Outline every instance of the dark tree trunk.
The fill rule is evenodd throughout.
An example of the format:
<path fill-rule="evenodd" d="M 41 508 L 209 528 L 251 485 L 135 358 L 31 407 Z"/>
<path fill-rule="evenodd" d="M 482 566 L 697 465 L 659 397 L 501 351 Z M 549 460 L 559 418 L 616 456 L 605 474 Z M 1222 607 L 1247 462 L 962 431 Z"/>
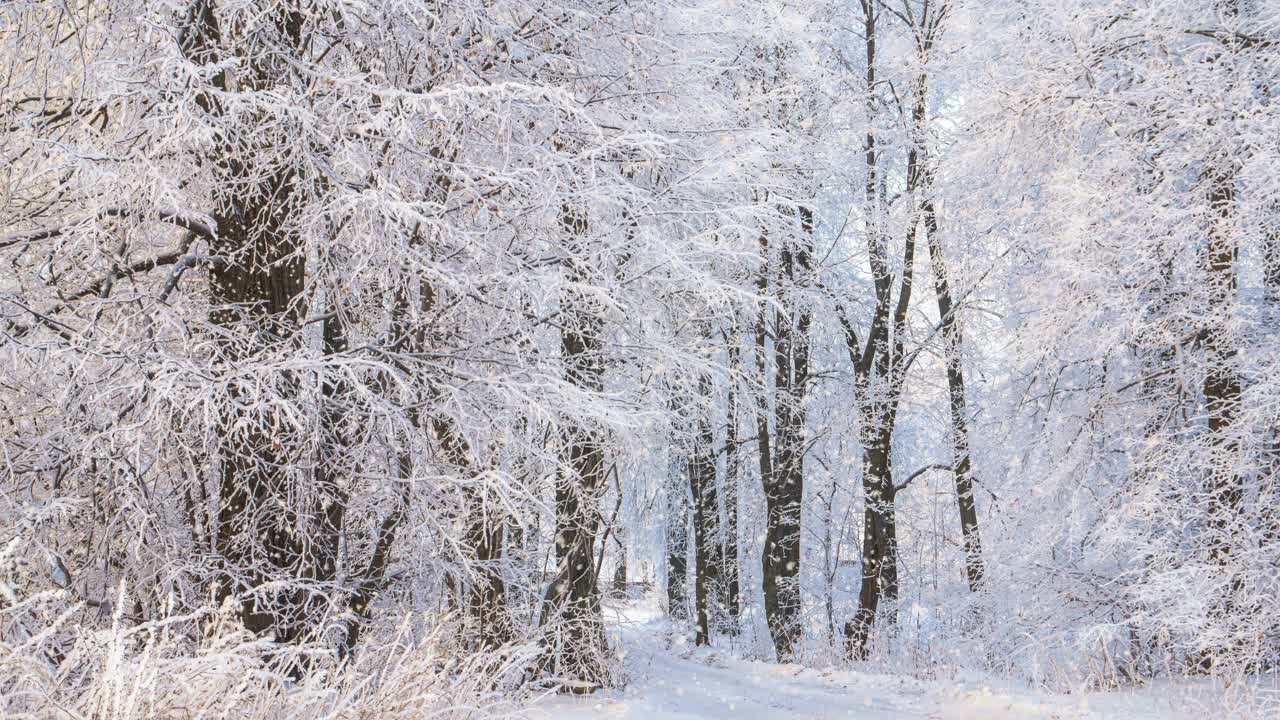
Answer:
<path fill-rule="evenodd" d="M 1264 463 L 1264 484 L 1260 492 L 1258 502 L 1260 506 L 1259 516 L 1264 538 L 1269 543 L 1280 542 L 1280 472 L 1280 418 L 1274 418 L 1271 422 L 1270 439 Z M 1264 282 L 1268 331 L 1274 336 L 1280 332 L 1280 201 L 1270 205 L 1268 225 L 1264 238 Z"/>
<path fill-rule="evenodd" d="M 1209 554 L 1211 559 L 1233 576 L 1227 595 L 1220 599 L 1217 614 L 1224 618 L 1230 616 L 1240 581 L 1232 567 L 1235 529 L 1241 514 L 1243 497 L 1243 479 L 1237 472 L 1238 441 L 1233 434 L 1233 426 L 1239 411 L 1242 388 L 1236 365 L 1237 349 L 1228 329 L 1236 288 L 1235 256 L 1236 242 L 1230 228 L 1235 193 L 1233 173 L 1215 169 L 1209 177 L 1209 199 L 1212 216 L 1207 249 L 1207 273 L 1209 324 L 1206 330 L 1206 371 L 1203 388 L 1208 418 L 1209 441 L 1211 450 L 1208 489 Z M 1215 651 L 1209 651 L 1201 661 L 1205 670 L 1213 665 Z"/>
<path fill-rule="evenodd" d="M 844 629 L 852 656 L 865 658 L 871 628 L 877 617 L 883 590 L 896 575 L 896 560 L 890 533 L 894 529 L 891 469 L 892 432 L 885 407 L 892 399 L 877 397 L 887 377 L 891 362 L 888 332 L 891 307 L 892 277 L 888 266 L 887 240 L 881 228 L 878 189 L 878 154 L 874 126 L 878 111 L 876 94 L 877 6 L 873 0 L 862 0 L 866 58 L 865 79 L 868 131 L 863 144 L 867 177 L 864 192 L 868 218 L 867 238 L 876 302 L 865 349 L 860 348 L 850 322 L 842 315 L 850 357 L 855 369 L 855 383 L 863 449 L 862 478 L 864 509 L 862 567 L 858 611 Z"/>
<path fill-rule="evenodd" d="M 794 248 L 783 245 L 779 261 L 787 283 L 778 292 L 788 291 L 785 314 L 780 313 L 775 322 L 774 365 L 775 374 L 776 440 L 772 474 L 765 488 L 767 512 L 763 569 L 765 592 L 765 614 L 779 660 L 792 658 L 800 632 L 799 615 L 801 604 L 799 581 L 800 563 L 800 523 L 803 488 L 806 414 L 804 404 L 809 372 L 809 342 L 811 312 L 796 290 L 809 282 L 813 218 L 811 210 L 802 207 L 798 210 L 801 238 Z"/>
<path fill-rule="evenodd" d="M 688 470 L 694 514 L 693 518 L 695 567 L 695 586 L 694 590 L 696 631 L 695 644 L 704 645 L 710 643 L 709 603 L 715 604 L 718 597 L 719 573 L 722 561 L 719 555 L 719 509 L 716 488 L 714 433 L 709 417 L 711 397 L 711 378 L 704 375 L 699 382 L 699 393 L 702 404 L 694 406 L 696 433 Z"/>
<path fill-rule="evenodd" d="M 607 680 L 604 656 L 607 650 L 598 587 L 595 575 L 594 549 L 599 525 L 599 498 L 605 483 L 603 439 L 599 430 L 573 421 L 561 433 L 560 466 L 556 484 L 556 572 L 546 596 L 541 625 L 552 633 L 548 667 L 552 674 L 572 679 L 567 688 L 576 692 L 597 690 Z M 567 378 L 577 389 L 599 394 L 603 389 L 603 364 L 601 354 L 602 321 L 588 293 L 571 288 L 564 299 L 565 324 L 561 331 L 562 354 Z M 569 280 L 585 284 L 591 276 L 581 255 L 587 252 L 587 218 L 582 210 L 565 205 L 560 218 L 567 234 Z"/>
<path fill-rule="evenodd" d="M 853 620 L 846 625 L 846 637 L 853 656 L 859 659 L 866 659 L 870 632 L 877 618 L 882 600 L 894 602 L 897 596 L 897 566 L 895 492 L 892 477 L 892 446 L 893 424 L 892 416 L 883 413 L 884 407 L 875 406 L 864 411 L 861 422 L 863 451 L 862 468 L 864 503 L 864 528 L 862 548 L 862 572 L 859 595 L 859 608 Z"/>
<path fill-rule="evenodd" d="M 468 486 L 463 493 L 464 530 L 463 543 L 469 557 L 471 576 L 465 592 L 468 620 L 475 637 L 476 648 L 483 650 L 495 649 L 513 639 L 513 627 L 506 602 L 506 589 L 501 569 L 506 515 L 496 511 L 497 503 L 486 502 L 483 488 Z M 478 474 L 469 445 L 451 418 L 434 416 L 431 421 L 432 434 L 437 440 L 445 461 L 457 471 L 475 478 Z"/>
<path fill-rule="evenodd" d="M 983 554 L 977 513 L 969 443 L 968 416 L 962 360 L 962 331 L 955 310 L 934 206 L 932 198 L 926 198 L 924 204 L 924 216 L 930 256 L 932 261 L 936 295 L 943 336 L 952 430 L 953 470 L 964 549 L 967 581 L 971 592 L 978 592 L 982 587 L 984 575 Z M 931 186 L 926 188 L 926 192 L 931 192 Z"/>
<path fill-rule="evenodd" d="M 347 498 L 340 484 L 340 472 L 344 467 L 344 453 L 352 442 L 344 427 L 344 405 L 350 385 L 342 378 L 326 374 L 321 381 L 321 441 L 315 469 L 317 492 L 310 515 L 321 525 L 314 541 L 312 576 L 327 582 L 336 579 L 339 542 L 344 523 Z M 348 346 L 340 303 L 335 299 L 329 303 L 330 311 L 323 325 L 323 351 L 326 356 L 333 356 L 346 351 Z"/>
<path fill-rule="evenodd" d="M 1206 272 L 1208 324 L 1205 330 L 1205 356 L 1206 368 L 1203 390 L 1208 418 L 1208 438 L 1210 446 L 1208 486 L 1209 557 L 1231 578 L 1224 597 L 1217 599 L 1215 614 L 1224 621 L 1232 616 L 1242 580 L 1233 566 L 1237 527 L 1242 515 L 1243 479 L 1237 471 L 1239 449 L 1233 426 L 1240 410 L 1242 385 L 1237 366 L 1238 347 L 1230 329 L 1237 288 L 1236 258 L 1238 243 L 1232 226 L 1236 199 L 1235 157 L 1224 156 L 1211 159 L 1203 176 L 1207 184 L 1209 208 L 1209 225 L 1206 252 Z M 1201 667 L 1206 670 L 1212 667 L 1218 655 L 1230 653 L 1233 647 L 1207 649 L 1201 659 Z M 1217 0 L 1224 15 L 1231 19 L 1239 17 L 1239 0 Z"/>
<path fill-rule="evenodd" d="M 408 516 L 411 484 L 415 467 L 415 460 L 409 448 L 410 442 L 408 437 L 396 437 L 400 444 L 395 454 L 395 475 L 399 485 L 397 501 L 380 524 L 371 555 L 363 571 L 358 576 L 349 601 L 351 612 L 346 624 L 346 635 L 340 650 L 344 655 L 352 652 L 358 643 L 364 628 L 371 616 L 370 604 L 383 583 L 390 560 L 390 551 L 398 531 Z M 411 350 L 420 351 L 425 344 L 425 334 L 411 326 L 410 315 L 411 300 L 409 283 L 403 283 L 393 292 L 393 306 L 391 319 L 392 333 L 397 343 L 402 343 Z M 428 283 L 421 283 L 419 303 L 425 314 L 433 305 L 436 299 L 433 289 Z M 420 413 L 416 409 L 409 412 L 410 421 L 417 433 L 425 432 Z M 381 382 L 384 393 L 389 381 L 384 377 Z"/>
<path fill-rule="evenodd" d="M 770 286 L 771 267 L 770 246 L 767 233 L 762 233 L 760 239 L 760 264 L 757 276 L 757 291 L 760 303 L 755 330 L 754 358 L 755 366 L 755 417 L 757 436 L 757 455 L 762 486 L 767 494 L 775 484 L 770 421 L 770 386 L 767 348 L 769 307 L 766 301 Z M 777 577 L 773 574 L 774 563 L 771 557 L 770 537 L 771 531 L 767 530 L 762 566 L 763 572 L 762 581 L 766 621 L 772 633 L 777 619 L 779 603 Z M 771 526 L 776 521 L 776 517 L 770 514 L 765 521 Z"/>
<path fill-rule="evenodd" d="M 913 221 L 904 246 L 904 270 L 897 302 L 890 317 L 888 294 L 877 305 L 866 347 L 860 350 L 851 324 L 842 316 L 849 353 L 855 367 L 855 383 L 863 449 L 864 535 L 859 608 L 853 620 L 846 624 L 846 635 L 851 656 L 866 659 L 870 632 L 877 619 L 882 602 L 896 603 L 898 592 L 896 513 L 896 491 L 892 470 L 892 441 L 899 404 L 907 370 L 902 340 L 912 284 L 915 235 Z M 909 154 L 908 186 L 913 187 L 915 152 Z M 890 614 L 887 621 L 894 623 L 896 615 Z"/>
<path fill-rule="evenodd" d="M 514 630 L 506 601 L 506 588 L 500 566 L 503 558 L 505 515 L 488 511 L 482 503 L 472 502 L 471 519 L 463 538 L 475 561 L 475 577 L 471 584 L 468 599 L 469 614 L 475 625 L 479 650 L 495 649 L 512 640 Z"/>
<path fill-rule="evenodd" d="M 761 425 L 762 482 L 766 504 L 766 532 L 762 557 L 762 577 L 765 617 L 778 660 L 785 663 L 790 660 L 794 637 L 793 629 L 794 613 L 799 608 L 791 600 L 791 589 L 786 586 L 788 575 L 785 564 L 792 553 L 790 543 L 792 537 L 785 490 L 785 462 L 782 446 L 788 404 L 782 396 L 789 391 L 790 371 L 790 327 L 784 327 L 775 312 L 774 331 L 774 430 L 779 435 L 773 457 L 768 457 L 769 475 L 763 472 L 769 430 L 766 419 Z M 761 311 L 761 328 L 765 327 L 764 317 L 768 310 L 766 305 Z M 762 387 L 767 387 L 767 380 L 761 376 Z M 762 341 L 760 356 L 764 357 Z M 766 263 L 771 259 L 765 254 Z"/>
<path fill-rule="evenodd" d="M 731 630 L 736 633 L 741 609 L 739 580 L 738 493 L 740 459 L 737 417 L 738 377 L 741 370 L 739 340 L 736 333 L 736 326 L 732 323 L 725 339 L 728 347 L 729 372 L 727 404 L 726 457 L 726 469 L 723 498 L 724 508 L 723 548 L 722 552 L 726 610 Z"/>
<path fill-rule="evenodd" d="M 315 487 L 307 519 L 314 529 L 303 536 L 311 543 L 305 552 L 304 575 L 321 583 L 334 583 L 338 578 L 339 547 L 344 528 L 348 497 L 341 480 L 357 470 L 349 465 L 349 451 L 353 442 L 347 429 L 346 414 L 354 410 L 350 405 L 350 384 L 343 375 L 325 371 L 320 378 L 320 442 L 316 452 L 313 471 Z M 348 343 L 344 324 L 345 319 L 337 288 L 329 287 L 329 312 L 322 329 L 323 351 L 327 357 L 347 351 Z M 330 599 L 319 593 L 308 596 L 303 617 L 308 626 L 322 618 Z"/>
<path fill-rule="evenodd" d="M 678 621 L 683 621 L 689 618 L 687 586 L 688 524 L 687 484 L 683 481 L 687 466 L 687 455 L 681 450 L 677 450 L 671 464 L 667 481 L 666 546 L 667 568 L 667 603 L 669 616 Z"/>
<path fill-rule="evenodd" d="M 210 243 L 210 252 L 223 260 L 210 266 L 210 322 L 216 329 L 215 362 L 231 368 L 255 357 L 285 352 L 296 344 L 300 326 L 306 254 L 297 219 L 301 204 L 300 181 L 277 133 L 245 140 L 215 136 L 212 157 L 214 215 L 219 233 Z M 268 595 L 245 592 L 270 580 L 303 578 L 331 572 L 307 561 L 308 547 L 321 556 L 327 553 L 325 539 L 315 543 L 298 531 L 300 509 L 294 500 L 296 449 L 290 438 L 281 436 L 276 421 L 243 408 L 251 403 L 232 380 L 218 423 L 222 443 L 218 459 L 219 511 L 215 547 L 226 567 L 218 586 L 221 598 L 243 593 L 242 618 L 247 630 L 285 642 L 300 641 L 310 633 L 305 590 L 296 584 Z M 282 4 L 264 20 L 275 25 L 281 53 L 260 53 L 238 70 L 238 85 L 248 91 L 270 87 L 290 70 L 277 57 L 297 57 L 304 47 L 303 14 L 293 4 Z M 204 65 L 221 62 L 222 31 L 212 2 L 199 2 L 181 39 L 181 51 L 193 62 Z M 215 93 L 201 94 L 196 101 L 209 115 L 220 116 L 224 113 Z M 280 394 L 297 393 L 296 378 L 284 376 L 273 379 Z M 215 90 L 227 89 L 227 69 L 211 79 Z M 312 524 L 312 532 L 323 529 L 323 521 Z"/>
<path fill-rule="evenodd" d="M 885 602 L 896 604 L 898 589 L 896 517 L 895 503 L 897 491 L 892 474 L 892 441 L 899 404 L 910 362 L 903 349 L 906 319 L 912 292 L 916 234 L 923 215 L 928 214 L 920 190 L 927 190 L 926 121 L 927 74 L 922 71 L 912 81 L 911 144 L 907 154 L 906 190 L 912 204 L 906 230 L 901 280 L 896 303 L 891 302 L 892 278 L 888 269 L 886 239 L 880 227 L 878 204 L 873 181 L 878 175 L 874 132 L 866 138 L 866 161 L 869 181 L 866 190 L 869 217 L 868 244 L 877 300 L 865 348 L 860 348 L 850 320 L 840 314 L 854 371 L 863 446 L 864 532 L 863 565 L 859 610 L 845 628 L 849 651 L 852 657 L 867 658 L 870 633 Z M 871 0 L 862 0 L 867 57 L 868 116 L 875 117 L 875 68 L 876 4 Z M 922 63 L 927 63 L 930 49 L 948 7 L 944 5 L 911 20 L 915 43 Z M 893 612 L 886 618 L 891 625 L 897 619 Z"/>

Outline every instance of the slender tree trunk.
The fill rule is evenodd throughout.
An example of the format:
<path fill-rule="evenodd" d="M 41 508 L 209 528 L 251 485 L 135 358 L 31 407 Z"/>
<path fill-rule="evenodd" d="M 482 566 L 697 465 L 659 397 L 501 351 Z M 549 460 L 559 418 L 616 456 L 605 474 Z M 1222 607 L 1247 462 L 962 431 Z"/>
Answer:
<path fill-rule="evenodd" d="M 390 562 L 390 550 L 400 527 L 408 516 L 411 484 L 415 468 L 415 462 L 408 437 L 396 437 L 400 445 L 394 454 L 395 476 L 399 484 L 397 501 L 380 524 L 369 561 L 358 576 L 348 604 L 352 612 L 346 623 L 346 634 L 339 651 L 345 656 L 354 650 L 371 615 L 370 604 L 383 583 L 386 570 Z M 410 317 L 410 284 L 403 283 L 394 290 L 391 323 L 393 336 L 412 350 L 420 350 L 425 344 L 425 336 L 421 329 L 413 329 Z M 436 301 L 434 291 L 428 283 L 421 283 L 419 303 L 425 315 Z M 417 435 L 425 432 L 421 414 L 412 408 L 407 415 Z M 388 380 L 384 377 L 381 382 L 382 390 L 387 392 Z"/>
<path fill-rule="evenodd" d="M 613 534 L 616 546 L 616 558 L 613 575 L 611 596 L 618 598 L 627 598 L 628 563 L 626 543 L 626 535 L 624 528 L 618 527 Z"/>
<path fill-rule="evenodd" d="M 827 641 L 833 645 L 836 641 L 835 616 L 834 604 L 836 569 L 832 564 L 839 561 L 835 554 L 833 528 L 834 519 L 833 514 L 834 482 L 830 493 L 823 497 L 821 493 L 817 496 L 823 501 L 824 507 L 822 547 L 823 551 L 823 592 L 824 608 L 827 630 Z"/>
<path fill-rule="evenodd" d="M 967 580 L 971 592 L 978 592 L 983 585 L 984 567 L 969 446 L 968 414 L 966 402 L 962 358 L 962 331 L 955 310 L 933 201 L 931 197 L 924 200 L 924 216 L 930 256 L 932 261 L 936 296 L 942 327 L 952 426 L 953 470 L 964 548 Z M 931 183 L 925 192 L 932 192 Z"/>
<path fill-rule="evenodd" d="M 324 372 L 320 381 L 320 402 L 319 445 L 316 451 L 313 472 L 315 486 L 307 520 L 316 528 L 303 536 L 311 546 L 304 551 L 306 576 L 323 584 L 337 581 L 340 542 L 344 529 L 348 498 L 341 479 L 357 470 L 349 465 L 348 453 L 353 441 L 346 429 L 346 413 L 354 410 L 350 406 L 350 385 L 343 375 Z M 348 343 L 344 324 L 345 316 L 336 288 L 330 287 L 327 305 L 330 310 L 322 327 L 323 351 L 327 358 L 347 351 Z M 310 625 L 322 618 L 329 600 L 318 594 L 314 594 L 307 599 L 303 621 Z"/>
<path fill-rule="evenodd" d="M 729 364 L 728 393 L 726 407 L 726 469 L 723 498 L 725 523 L 723 530 L 723 567 L 726 609 L 732 631 L 736 633 L 741 610 L 739 581 L 738 492 L 740 458 L 739 449 L 737 397 L 738 376 L 741 370 L 739 339 L 736 333 L 736 324 L 731 324 L 726 336 Z"/>
<path fill-rule="evenodd" d="M 769 242 L 767 232 L 760 235 L 760 265 L 757 276 L 757 291 L 760 303 L 755 330 L 754 354 L 756 391 L 755 396 L 755 416 L 757 435 L 757 454 L 761 483 L 767 496 L 775 482 L 770 421 L 770 387 L 767 350 L 769 306 L 766 301 L 770 288 L 771 262 Z M 762 559 L 762 581 L 766 621 L 772 634 L 777 622 L 779 602 L 778 578 L 774 572 L 773 527 L 778 520 L 771 510 L 766 519 L 767 527 L 764 553 Z"/>
<path fill-rule="evenodd" d="M 694 514 L 693 518 L 695 566 L 695 616 L 696 626 L 695 645 L 710 644 L 709 604 L 718 600 L 719 571 L 722 561 L 717 551 L 719 547 L 719 509 L 716 486 L 714 435 L 709 416 L 711 397 L 711 378 L 705 374 L 699 381 L 699 394 L 703 403 L 694 408 L 697 432 L 688 468 Z"/>
<path fill-rule="evenodd" d="M 896 602 L 897 588 L 895 491 L 892 478 L 892 457 L 893 413 L 882 403 L 872 402 L 864 411 L 861 419 L 863 452 L 862 467 L 864 503 L 864 518 L 862 552 L 862 574 L 859 593 L 859 608 L 853 620 L 846 625 L 845 631 L 851 654 L 860 660 L 867 657 L 870 632 L 877 618 L 882 600 Z"/>
<path fill-rule="evenodd" d="M 860 660 L 867 657 L 870 632 L 878 617 L 882 602 L 897 603 L 898 588 L 896 513 L 896 488 L 893 481 L 892 441 L 906 370 L 902 336 L 912 287 L 915 234 L 913 220 L 904 245 L 903 275 L 897 301 L 889 318 L 889 302 L 878 302 L 866 348 L 860 352 L 851 325 L 843 318 L 849 352 L 854 364 L 863 451 L 864 535 L 859 608 L 853 620 L 845 625 L 850 654 Z M 908 161 L 908 190 L 914 190 L 917 158 L 913 150 Z M 887 618 L 890 624 L 896 623 L 896 608 Z"/>
<path fill-rule="evenodd" d="M 667 600 L 669 617 L 682 622 L 689 618 L 687 584 L 688 532 L 687 484 L 682 481 L 687 470 L 687 453 L 681 448 L 674 452 L 667 480 L 667 510 L 666 545 L 667 567 Z"/>
<path fill-rule="evenodd" d="M 1259 514 L 1264 538 L 1269 543 L 1280 542 L 1280 484 L 1280 418 L 1271 420 L 1270 440 L 1266 451 L 1264 484 L 1258 499 L 1261 509 Z M 1264 240 L 1264 282 L 1268 331 L 1274 335 L 1280 334 L 1280 202 L 1271 204 L 1269 221 Z"/>

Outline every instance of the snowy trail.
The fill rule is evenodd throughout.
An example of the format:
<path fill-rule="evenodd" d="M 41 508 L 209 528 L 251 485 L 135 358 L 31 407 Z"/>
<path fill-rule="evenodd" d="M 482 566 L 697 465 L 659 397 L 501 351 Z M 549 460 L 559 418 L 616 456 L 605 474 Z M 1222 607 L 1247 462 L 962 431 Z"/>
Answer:
<path fill-rule="evenodd" d="M 644 604 L 624 609 L 606 609 L 611 626 L 621 639 L 628 682 L 624 688 L 588 697 L 552 696 L 536 702 L 528 711 L 534 720 L 571 720 L 579 718 L 634 718 L 638 720 L 687 720 L 695 718 L 731 718 L 735 720 L 828 719 L 899 720 L 1154 720 L 1201 717 L 1184 703 L 1182 712 L 1175 711 L 1175 700 L 1168 696 L 1160 701 L 1153 692 L 1060 696 L 979 685 L 920 681 L 909 678 L 841 670 L 822 670 L 739 659 L 713 648 L 692 648 L 680 642 L 670 643 L 670 626 L 655 607 Z"/>

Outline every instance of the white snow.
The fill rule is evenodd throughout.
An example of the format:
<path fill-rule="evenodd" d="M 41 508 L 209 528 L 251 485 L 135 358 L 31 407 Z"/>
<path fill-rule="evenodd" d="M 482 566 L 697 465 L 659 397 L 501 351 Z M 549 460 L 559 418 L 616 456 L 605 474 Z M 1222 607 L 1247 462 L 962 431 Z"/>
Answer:
<path fill-rule="evenodd" d="M 638 720 L 686 720 L 696 718 L 730 718 L 734 720 L 813 719 L 856 718 L 860 720 L 1010 720 L 1028 718 L 1051 720 L 1166 720 L 1207 717 L 1200 704 L 1189 699 L 1190 688 L 1062 695 L 1014 687 L 1006 682 L 929 682 L 906 677 L 847 670 L 823 670 L 730 657 L 722 648 L 692 648 L 651 600 L 627 607 L 605 609 L 616 643 L 620 640 L 626 677 L 624 687 L 585 697 L 554 695 L 539 699 L 527 710 L 531 720 L 573 720 L 577 718 L 634 718 Z"/>

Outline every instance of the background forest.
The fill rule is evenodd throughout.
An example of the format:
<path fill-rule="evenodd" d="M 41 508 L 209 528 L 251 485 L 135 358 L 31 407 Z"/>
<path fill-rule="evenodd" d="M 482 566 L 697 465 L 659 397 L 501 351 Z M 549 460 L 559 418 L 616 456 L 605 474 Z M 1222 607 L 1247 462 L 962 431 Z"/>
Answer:
<path fill-rule="evenodd" d="M 1280 1 L 1252 0 L 7 0 L 0 3 L 0 715 L 19 717 L 430 717 L 513 712 L 539 692 L 602 693 L 627 684 L 622 643 L 605 620 L 605 605 L 656 599 L 681 633 L 749 659 L 935 678 L 973 671 L 1045 687 L 1106 689 L 1189 678 L 1247 688 L 1275 676 L 1280 650 Z"/>

